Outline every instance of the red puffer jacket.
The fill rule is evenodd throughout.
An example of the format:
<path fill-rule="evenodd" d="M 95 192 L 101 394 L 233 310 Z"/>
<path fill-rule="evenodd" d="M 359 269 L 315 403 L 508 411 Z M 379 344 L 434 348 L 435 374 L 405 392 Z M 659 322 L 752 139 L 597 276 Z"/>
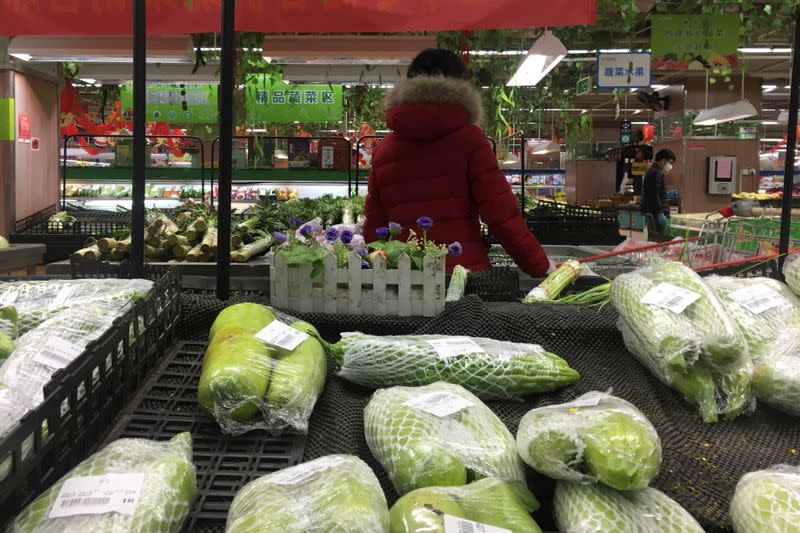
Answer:
<path fill-rule="evenodd" d="M 465 81 L 438 77 L 417 77 L 399 82 L 386 98 L 387 122 L 393 133 L 383 139 L 374 152 L 366 202 L 365 239 L 369 242 L 376 238 L 376 229 L 395 221 L 406 228 L 401 238 L 406 239 L 408 229 L 414 229 L 419 216 L 430 216 L 435 224 L 428 234 L 429 238 L 441 244 L 460 242 L 464 250 L 460 257 L 448 257 L 447 270 L 459 263 L 474 272 L 490 269 L 486 246 L 481 235 L 479 217 L 488 225 L 489 229 L 524 272 L 535 277 L 543 276 L 549 268 L 549 261 L 543 249 L 529 230 L 519 210 L 516 198 L 504 175 L 499 170 L 495 156 L 484 133 L 476 124 L 480 121 L 482 106 L 480 95 Z"/>

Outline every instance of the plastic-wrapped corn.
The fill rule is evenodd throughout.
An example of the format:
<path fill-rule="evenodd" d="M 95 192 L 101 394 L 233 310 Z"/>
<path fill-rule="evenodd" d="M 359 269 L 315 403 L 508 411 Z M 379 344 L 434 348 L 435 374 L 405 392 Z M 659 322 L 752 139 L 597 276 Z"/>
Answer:
<path fill-rule="evenodd" d="M 525 488 L 496 478 L 486 478 L 461 487 L 428 487 L 415 490 L 401 497 L 390 510 L 391 526 L 391 533 L 429 533 L 481 531 L 480 525 L 491 526 L 518 533 L 538 533 L 542 531 L 530 515 L 538 506 L 533 494 Z"/>
<path fill-rule="evenodd" d="M 339 376 L 358 384 L 372 388 L 427 385 L 440 381 L 460 385 L 482 399 L 506 399 L 555 390 L 575 383 L 580 375 L 561 358 L 544 350 L 542 346 L 468 337 L 451 337 L 436 335 L 398 336 L 373 336 L 355 332 L 345 332 L 340 341 L 328 348 L 340 367 Z"/>
<path fill-rule="evenodd" d="M 180 433 L 167 442 L 158 442 L 141 439 L 121 439 L 113 442 L 81 463 L 42 494 L 16 517 L 8 529 L 8 533 L 82 533 L 130 532 L 171 533 L 180 529 L 196 491 L 195 469 L 192 463 L 192 442 L 190 433 Z"/>
<path fill-rule="evenodd" d="M 324 386 L 327 368 L 325 353 L 318 339 L 318 333 L 310 324 L 282 315 L 278 319 L 272 309 L 252 302 L 230 306 L 220 313 L 211 327 L 209 344 L 205 354 L 198 390 L 198 401 L 201 408 L 215 418 L 224 432 L 236 435 L 255 429 L 263 429 L 278 433 L 289 426 L 301 431 L 307 431 L 309 417 Z"/>
<path fill-rule="evenodd" d="M 795 533 L 800 530 L 800 467 L 787 465 L 778 465 L 768 469 L 752 472 L 744 475 L 737 485 L 731 504 L 730 513 L 735 533 L 761 533 L 772 532 Z"/>
<path fill-rule="evenodd" d="M 657 473 L 661 462 L 661 444 L 656 430 L 645 416 L 629 402 L 601 392 L 589 392 L 568 403 L 548 406 L 532 410 L 521 419 L 517 435 L 517 447 L 522 459 L 537 471 L 555 479 L 563 479 L 587 483 L 598 481 L 620 490 L 645 488 Z"/>
<path fill-rule="evenodd" d="M 576 482 L 562 480 L 557 482 L 554 498 L 554 514 L 557 526 L 562 533 L 700 533 L 704 530 L 691 515 L 679 504 L 660 491 L 651 487 L 629 491 L 619 491 L 601 484 L 583 484 Z"/>
<path fill-rule="evenodd" d="M 523 464 L 517 453 L 513 437 L 500 419 L 475 396 L 459 386 L 441 382 L 421 387 L 395 387 L 376 391 L 364 411 L 366 441 L 372 453 L 387 471 L 398 493 L 402 494 L 418 488 L 432 486 L 459 486 L 476 479 L 495 477 L 511 482 L 525 482 Z"/>
<path fill-rule="evenodd" d="M 330 455 L 267 475 L 246 484 L 236 495 L 228 514 L 226 533 L 259 533 L 263 532 L 302 533 L 313 531 L 343 533 L 384 533 L 389 531 L 389 514 L 386 501 L 378 480 L 368 465 L 356 457 L 345 455 Z"/>
<path fill-rule="evenodd" d="M 785 277 L 787 285 L 789 286 L 796 295 L 800 296 L 800 253 L 788 256 L 783 267 L 783 273 Z"/>
<path fill-rule="evenodd" d="M 453 269 L 445 300 L 447 302 L 452 302 L 460 300 L 464 295 L 469 272 L 470 271 L 461 265 L 456 265 Z"/>

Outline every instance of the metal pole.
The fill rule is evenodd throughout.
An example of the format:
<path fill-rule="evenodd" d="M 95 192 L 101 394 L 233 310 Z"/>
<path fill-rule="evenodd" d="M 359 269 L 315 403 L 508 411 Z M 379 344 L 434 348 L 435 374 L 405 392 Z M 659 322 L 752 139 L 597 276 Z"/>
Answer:
<path fill-rule="evenodd" d="M 235 0 L 222 0 L 221 33 L 221 67 L 219 97 L 219 129 L 220 133 L 219 172 L 218 184 L 219 192 L 217 209 L 218 213 L 217 276 L 217 297 L 221 300 L 229 299 L 230 283 L 230 252 L 231 216 L 232 147 L 234 120 L 233 98 L 234 82 L 234 42 Z"/>
<path fill-rule="evenodd" d="M 798 109 L 798 100 L 800 85 L 800 7 L 795 13 L 795 27 L 791 79 L 791 83 L 789 107 L 788 129 L 784 177 L 779 253 L 781 254 L 780 261 L 781 268 L 789 249 L 791 219 L 792 197 L 794 176 L 795 150 L 797 139 Z"/>
<path fill-rule="evenodd" d="M 145 245 L 144 241 L 145 223 L 145 169 L 146 145 L 145 127 L 146 111 L 146 94 L 145 90 L 146 76 L 146 0 L 133 0 L 133 7 L 133 163 L 131 245 L 131 253 L 132 271 L 135 276 L 141 277 L 144 272 L 144 257 Z"/>

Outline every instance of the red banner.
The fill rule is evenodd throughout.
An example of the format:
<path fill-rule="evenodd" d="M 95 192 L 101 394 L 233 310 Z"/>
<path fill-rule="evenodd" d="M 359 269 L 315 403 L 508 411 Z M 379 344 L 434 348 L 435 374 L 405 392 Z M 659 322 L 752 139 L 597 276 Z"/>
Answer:
<path fill-rule="evenodd" d="M 299 32 L 391 32 L 548 27 L 595 24 L 596 0 L 238 0 L 236 28 L 245 31 L 272 33 Z M 127 35 L 132 33 L 132 0 L 0 0 L 0 35 Z M 220 29 L 221 0 L 147 0 L 147 32 L 153 35 L 216 32 Z"/>

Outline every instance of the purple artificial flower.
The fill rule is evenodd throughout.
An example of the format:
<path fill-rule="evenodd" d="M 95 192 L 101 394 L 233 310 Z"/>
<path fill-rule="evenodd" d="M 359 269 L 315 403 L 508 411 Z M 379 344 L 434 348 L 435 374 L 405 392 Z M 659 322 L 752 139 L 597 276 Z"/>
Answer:
<path fill-rule="evenodd" d="M 313 232 L 313 228 L 309 225 L 303 225 L 299 230 L 300 235 L 304 237 L 309 237 Z"/>
<path fill-rule="evenodd" d="M 325 233 L 325 237 L 328 242 L 335 242 L 339 237 L 339 233 L 337 229 L 335 228 L 329 228 Z"/>
<path fill-rule="evenodd" d="M 388 226 L 389 230 L 391 236 L 395 236 L 400 234 L 401 233 L 403 229 L 401 225 L 395 222 L 389 222 Z"/>
<path fill-rule="evenodd" d="M 340 234 L 339 233 L 339 238 L 342 243 L 342 244 L 347 245 L 351 243 L 353 239 L 354 235 L 352 231 L 348 230 L 342 230 Z"/>
<path fill-rule="evenodd" d="M 368 254 L 366 249 L 362 244 L 358 244 L 354 249 L 357 255 L 358 255 L 363 258 L 367 257 Z"/>
<path fill-rule="evenodd" d="M 423 230 L 428 230 L 432 227 L 434 223 L 432 219 L 430 217 L 426 216 L 422 216 L 417 219 L 417 225 Z"/>
<path fill-rule="evenodd" d="M 362 269 L 370 269 L 371 267 L 368 261 L 364 260 L 362 260 Z"/>
<path fill-rule="evenodd" d="M 461 243 L 457 241 L 455 241 L 448 246 L 448 254 L 452 256 L 457 257 L 462 254 L 463 250 Z"/>
<path fill-rule="evenodd" d="M 390 229 L 387 227 L 383 226 L 376 229 L 376 234 L 379 239 L 383 240 L 390 236 Z"/>
<path fill-rule="evenodd" d="M 286 242 L 287 240 L 287 235 L 284 233 L 280 232 L 277 232 L 273 233 L 273 238 L 278 245 L 282 244 Z"/>
<path fill-rule="evenodd" d="M 297 228 L 303 225 L 304 223 L 303 219 L 293 217 L 289 219 L 289 223 L 290 227 L 295 228 Z"/>

